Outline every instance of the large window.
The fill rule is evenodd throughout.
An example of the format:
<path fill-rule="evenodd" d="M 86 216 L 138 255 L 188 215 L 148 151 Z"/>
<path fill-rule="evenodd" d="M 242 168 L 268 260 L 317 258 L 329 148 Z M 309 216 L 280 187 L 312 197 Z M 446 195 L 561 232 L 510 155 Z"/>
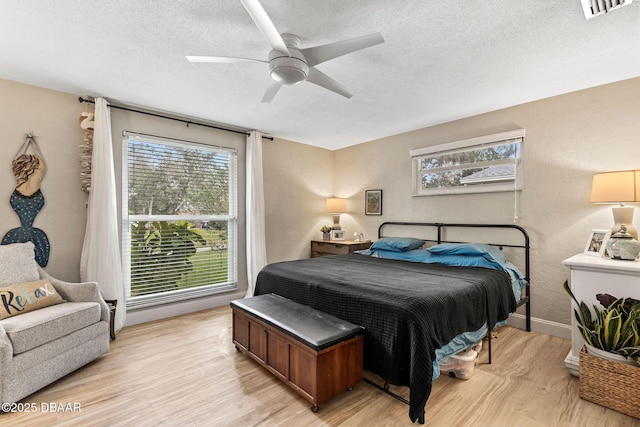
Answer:
<path fill-rule="evenodd" d="M 522 186 L 521 161 L 521 151 L 524 134 L 524 130 L 517 130 L 413 150 L 410 153 L 413 160 L 414 195 L 427 195 L 509 191 L 520 190 Z"/>
<path fill-rule="evenodd" d="M 237 163 L 235 150 L 231 149 L 126 132 L 123 136 L 123 260 L 127 290 L 127 308 L 133 308 L 206 295 L 236 288 L 237 284 L 237 206 Z"/>

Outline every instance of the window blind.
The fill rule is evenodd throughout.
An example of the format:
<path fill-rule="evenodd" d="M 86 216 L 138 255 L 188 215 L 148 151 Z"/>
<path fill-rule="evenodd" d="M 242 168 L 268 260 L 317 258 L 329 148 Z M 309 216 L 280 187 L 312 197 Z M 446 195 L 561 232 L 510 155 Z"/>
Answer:
<path fill-rule="evenodd" d="M 196 297 L 235 288 L 237 272 L 237 250 L 236 246 L 237 224 L 237 157 L 234 149 L 135 133 L 125 132 L 123 136 L 123 165 L 127 165 L 123 177 L 123 218 L 123 255 L 127 288 L 127 308 L 133 308 Z"/>

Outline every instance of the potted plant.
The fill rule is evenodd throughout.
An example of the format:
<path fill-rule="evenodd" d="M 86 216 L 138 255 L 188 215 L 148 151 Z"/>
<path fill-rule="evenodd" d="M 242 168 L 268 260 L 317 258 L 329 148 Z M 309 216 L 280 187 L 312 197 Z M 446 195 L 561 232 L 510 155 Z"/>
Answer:
<path fill-rule="evenodd" d="M 578 307 L 574 312 L 580 332 L 587 346 L 588 353 L 613 360 L 636 365 L 640 364 L 640 301 L 630 298 L 617 298 L 607 294 L 597 294 L 596 297 L 601 305 L 593 305 L 595 316 L 584 302 L 578 302 L 571 290 L 566 280 L 563 285 L 564 291 L 571 297 Z"/>
<path fill-rule="evenodd" d="M 321 227 L 320 231 L 322 232 L 323 236 L 323 240 L 330 240 L 330 233 L 332 229 L 331 227 L 325 225 Z"/>

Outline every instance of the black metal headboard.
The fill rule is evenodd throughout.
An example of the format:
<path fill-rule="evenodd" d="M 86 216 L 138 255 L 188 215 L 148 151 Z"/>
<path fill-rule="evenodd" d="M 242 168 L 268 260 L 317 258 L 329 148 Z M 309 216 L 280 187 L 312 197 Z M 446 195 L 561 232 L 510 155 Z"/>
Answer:
<path fill-rule="evenodd" d="M 497 246 L 501 249 L 505 247 L 523 249 L 524 251 L 524 273 L 527 284 L 525 291 L 525 297 L 521 298 L 517 303 L 518 307 L 524 305 L 526 306 L 526 330 L 530 331 L 530 246 L 530 241 L 528 233 L 523 227 L 513 224 L 462 224 L 407 222 L 383 222 L 378 229 L 378 238 L 384 237 L 383 228 L 391 226 L 398 226 L 434 228 L 437 236 L 433 239 L 425 238 L 425 242 L 442 243 L 473 243 L 469 241 L 449 240 L 445 239 L 446 230 L 455 229 L 483 229 L 506 230 L 504 229 L 516 230 L 519 234 L 518 242 L 511 241 L 503 243 L 498 240 L 487 243 L 493 246 Z"/>

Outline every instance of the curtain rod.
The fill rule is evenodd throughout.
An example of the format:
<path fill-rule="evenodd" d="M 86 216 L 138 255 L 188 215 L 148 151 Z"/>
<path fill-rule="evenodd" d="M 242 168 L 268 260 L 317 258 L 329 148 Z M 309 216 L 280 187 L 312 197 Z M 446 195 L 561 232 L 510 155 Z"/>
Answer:
<path fill-rule="evenodd" d="M 109 105 L 109 107 L 113 108 L 137 113 L 165 119 L 172 120 L 184 123 L 188 126 L 191 124 L 214 129 L 230 132 L 247 135 L 248 137 L 249 133 L 248 132 L 225 128 L 207 124 L 200 123 L 168 116 L 150 112 L 139 110 L 129 108 L 115 105 Z M 87 99 L 85 99 L 81 95 L 78 99 L 78 103 L 90 103 L 95 104 L 95 101 Z M 273 141 L 273 137 L 265 136 L 263 134 L 262 138 Z"/>

